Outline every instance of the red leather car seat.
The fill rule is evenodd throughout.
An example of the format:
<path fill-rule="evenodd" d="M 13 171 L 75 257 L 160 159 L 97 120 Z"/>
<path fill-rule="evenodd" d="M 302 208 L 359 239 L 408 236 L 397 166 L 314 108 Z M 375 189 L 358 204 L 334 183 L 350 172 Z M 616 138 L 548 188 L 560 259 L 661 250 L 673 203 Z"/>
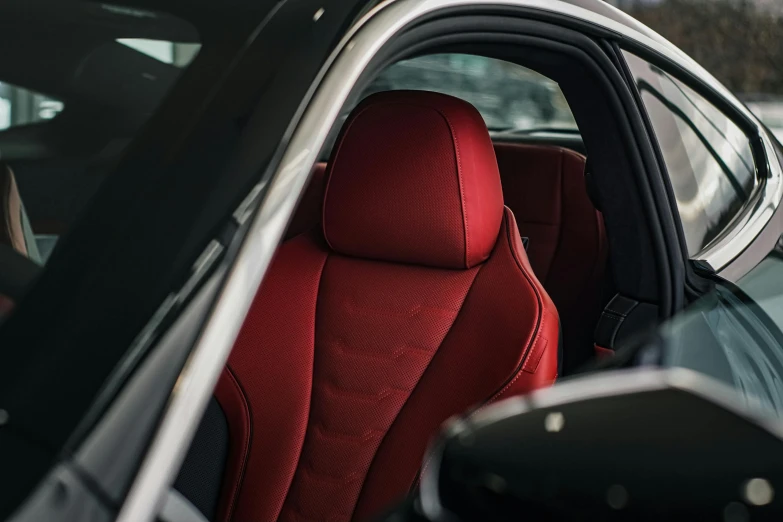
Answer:
<path fill-rule="evenodd" d="M 605 304 L 608 256 L 608 244 L 602 215 L 590 200 L 585 182 L 585 156 L 558 146 L 502 143 L 495 143 L 495 150 L 502 183 L 505 203 L 514 213 L 521 234 L 531 240 L 527 253 L 534 272 L 557 306 L 562 329 L 564 352 L 563 370 L 568 374 L 594 356 L 593 345 L 594 330 Z M 320 203 L 323 193 L 325 163 L 316 165 L 310 182 L 289 228 L 288 234 L 291 238 L 320 223 Z"/>
<path fill-rule="evenodd" d="M 497 143 L 495 147 L 504 193 L 505 204 L 514 212 L 521 234 L 529 238 L 528 254 L 532 268 L 558 308 L 561 322 L 564 352 L 563 361 L 565 373 L 570 373 L 593 357 L 594 330 L 605 304 L 603 300 L 608 256 L 608 244 L 602 215 L 591 202 L 585 182 L 585 157 L 573 151 L 555 146 Z"/>
<path fill-rule="evenodd" d="M 474 406 L 553 384 L 558 372 L 558 316 L 553 304 L 531 270 L 512 214 L 503 204 L 499 175 L 490 138 L 478 112 L 466 102 L 445 95 L 423 92 L 395 92 L 373 95 L 359 105 L 346 122 L 330 162 L 323 205 L 323 232 L 298 235 L 281 246 L 254 302 L 216 392 L 230 426 L 231 443 L 220 519 L 243 521 L 363 521 L 408 492 L 416 480 L 426 445 L 443 421 Z"/>

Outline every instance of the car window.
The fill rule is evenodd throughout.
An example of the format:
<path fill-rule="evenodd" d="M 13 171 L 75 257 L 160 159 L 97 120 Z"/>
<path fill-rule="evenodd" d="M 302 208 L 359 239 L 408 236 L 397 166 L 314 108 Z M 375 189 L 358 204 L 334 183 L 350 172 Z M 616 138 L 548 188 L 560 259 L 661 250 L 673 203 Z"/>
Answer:
<path fill-rule="evenodd" d="M 783 239 L 765 259 L 733 285 L 727 282 L 716 282 L 715 289 L 678 314 L 660 330 L 663 366 L 683 368 L 695 371 L 734 388 L 749 407 L 762 410 L 764 414 L 783 419 Z"/>
<path fill-rule="evenodd" d="M 144 125 L 187 66 L 194 60 L 200 50 L 199 35 L 195 28 L 185 21 L 165 13 L 119 10 L 108 4 L 76 4 L 65 18 L 58 9 L 40 9 L 18 0 L 6 6 L 0 24 L 0 41 L 13 42 L 13 50 L 0 60 L 0 168 L 14 179 L 40 256 L 34 261 L 47 261 L 59 238 L 68 231 L 128 145 Z M 25 24 L 29 10 L 35 11 L 36 25 Z M 21 18 L 16 25 L 14 12 Z"/>
<path fill-rule="evenodd" d="M 467 101 L 478 109 L 490 130 L 505 131 L 565 130 L 575 131 L 577 126 L 567 103 L 557 83 L 531 70 L 509 62 L 485 57 L 465 54 L 433 54 L 398 62 L 379 74 L 362 97 L 376 92 L 391 90 L 429 90 L 454 96 Z"/>
<path fill-rule="evenodd" d="M 191 62 L 198 52 L 200 48 L 200 44 L 176 43 L 171 41 L 142 38 L 117 38 L 116 42 L 157 60 L 163 63 L 170 64 L 179 67 L 185 67 Z"/>
<path fill-rule="evenodd" d="M 44 265 L 48 260 L 59 238 L 59 236 L 51 234 L 35 234 L 35 240 L 41 261 Z"/>
<path fill-rule="evenodd" d="M 781 238 L 771 252 L 755 267 L 737 281 L 737 285 L 744 292 L 767 313 L 770 319 L 783 332 L 783 238 Z"/>
<path fill-rule="evenodd" d="M 755 100 L 749 97 L 743 99 L 746 103 L 747 107 L 765 124 L 778 140 L 783 140 L 783 97 L 777 96 L 768 96 L 761 100 Z"/>
<path fill-rule="evenodd" d="M 749 138 L 736 124 L 708 101 L 684 84 L 655 66 L 626 51 L 625 56 L 652 124 L 670 179 L 683 227 L 689 254 L 695 256 L 718 237 L 738 214 L 753 192 L 756 182 L 756 168 Z"/>
<path fill-rule="evenodd" d="M 35 91 L 0 81 L 0 131 L 10 128 L 53 119 L 65 108 L 62 101 Z"/>

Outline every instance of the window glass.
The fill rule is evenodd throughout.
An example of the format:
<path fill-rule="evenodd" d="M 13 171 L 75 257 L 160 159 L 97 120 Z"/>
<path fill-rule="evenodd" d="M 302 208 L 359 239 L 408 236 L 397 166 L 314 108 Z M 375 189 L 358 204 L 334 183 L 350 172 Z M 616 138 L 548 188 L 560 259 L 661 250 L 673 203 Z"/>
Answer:
<path fill-rule="evenodd" d="M 693 90 L 658 68 L 629 53 L 624 53 L 653 126 L 671 181 L 690 254 L 695 255 L 720 235 L 729 223 L 740 211 L 752 193 L 756 182 L 756 171 L 749 138 L 737 125 Z"/>
<path fill-rule="evenodd" d="M 35 239 L 40 257 L 41 262 L 45 264 L 48 260 L 59 238 L 59 236 L 51 234 L 36 234 Z"/>
<path fill-rule="evenodd" d="M 783 238 L 765 259 L 736 282 L 736 286 L 717 283 L 714 291 L 706 295 L 678 314 L 662 328 L 659 339 L 662 343 L 663 354 L 662 361 L 665 366 L 684 368 L 706 375 L 735 389 L 747 405 L 779 418 L 783 418 Z"/>
<path fill-rule="evenodd" d="M 28 89 L 0 81 L 0 131 L 12 127 L 24 125 L 52 119 L 64 109 L 64 102 Z"/>
<path fill-rule="evenodd" d="M 31 6 L 23 0 L 8 0 L 18 8 L 7 6 L 0 24 L 4 41 L 13 43 L 12 58 L 0 60 L 0 168 L 12 173 L 29 222 L 30 237 L 34 237 L 38 263 L 47 261 L 59 238 L 65 234 L 130 143 L 155 111 L 185 69 L 195 58 L 201 47 L 196 29 L 186 21 L 164 13 L 120 9 L 106 4 L 82 3 L 69 8 L 67 17 L 47 4 Z M 41 125 L 22 133 L 13 130 L 34 123 Z M 35 10 L 36 24 L 28 24 L 29 10 Z M 45 127 L 47 120 L 56 119 L 57 124 Z"/>
<path fill-rule="evenodd" d="M 133 49 L 166 64 L 171 64 L 180 67 L 187 66 L 197 53 L 200 48 L 200 44 L 193 44 L 177 43 L 169 41 L 135 38 L 118 38 L 117 42 Z"/>
<path fill-rule="evenodd" d="M 778 418 L 783 418 L 783 354 L 781 343 L 781 333 L 777 325 L 768 319 L 765 302 L 751 303 L 731 289 L 718 285 L 715 291 L 702 298 L 672 319 L 660 332 L 663 352 L 662 362 L 665 367 L 685 368 L 707 376 L 736 390 L 739 398 L 748 406 Z"/>
<path fill-rule="evenodd" d="M 426 90 L 444 93 L 466 100 L 477 108 L 491 130 L 506 131 L 566 130 L 575 132 L 577 127 L 567 103 L 557 83 L 531 70 L 512 63 L 480 56 L 461 54 L 438 54 L 419 57 L 398 62 L 381 73 L 372 84 L 365 95 L 380 91 L 395 90 Z"/>

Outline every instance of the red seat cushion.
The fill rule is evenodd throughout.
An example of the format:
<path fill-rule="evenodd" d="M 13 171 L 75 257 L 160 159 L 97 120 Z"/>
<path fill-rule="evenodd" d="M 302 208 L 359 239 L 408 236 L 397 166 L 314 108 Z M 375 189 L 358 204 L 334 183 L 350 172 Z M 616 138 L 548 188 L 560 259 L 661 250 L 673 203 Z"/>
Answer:
<path fill-rule="evenodd" d="M 603 219 L 590 200 L 585 183 L 585 156 L 561 147 L 500 143 L 495 146 L 504 192 L 505 204 L 513 211 L 522 234 L 529 238 L 528 256 L 534 271 L 558 308 L 563 332 L 564 360 L 564 372 L 569 373 L 593 357 L 593 333 L 605 304 L 602 300 L 608 249 Z"/>
<path fill-rule="evenodd" d="M 324 231 L 300 234 L 283 244 L 275 257 L 238 338 L 222 382 L 224 399 L 239 403 L 232 410 L 239 423 L 230 453 L 236 463 L 226 478 L 221 519 L 264 521 L 342 521 L 367 519 L 407 493 L 416 480 L 426 445 L 444 420 L 471 407 L 551 384 L 558 374 L 558 316 L 553 304 L 530 269 L 512 213 L 503 207 L 498 174 L 488 133 L 477 111 L 465 102 L 435 93 L 383 93 L 367 99 L 350 116 L 330 164 L 324 208 Z M 408 131 L 420 125 L 428 132 Z M 249 418 L 249 430 L 240 426 Z"/>

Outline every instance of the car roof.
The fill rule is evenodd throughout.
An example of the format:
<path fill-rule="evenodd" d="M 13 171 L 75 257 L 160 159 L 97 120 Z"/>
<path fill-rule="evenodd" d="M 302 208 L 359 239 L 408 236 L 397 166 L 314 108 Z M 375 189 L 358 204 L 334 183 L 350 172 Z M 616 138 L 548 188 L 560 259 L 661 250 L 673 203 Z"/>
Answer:
<path fill-rule="evenodd" d="M 547 0 L 547 2 L 555 3 L 568 4 L 574 7 L 588 11 L 595 14 L 600 15 L 625 26 L 655 40 L 660 43 L 672 48 L 677 48 L 648 27 L 631 16 L 603 0 Z M 395 1 L 397 0 L 370 0 L 365 3 L 365 11 L 381 4 Z M 520 5 L 525 5 L 524 0 L 519 0 Z M 334 2 L 341 0 L 331 0 Z"/>

